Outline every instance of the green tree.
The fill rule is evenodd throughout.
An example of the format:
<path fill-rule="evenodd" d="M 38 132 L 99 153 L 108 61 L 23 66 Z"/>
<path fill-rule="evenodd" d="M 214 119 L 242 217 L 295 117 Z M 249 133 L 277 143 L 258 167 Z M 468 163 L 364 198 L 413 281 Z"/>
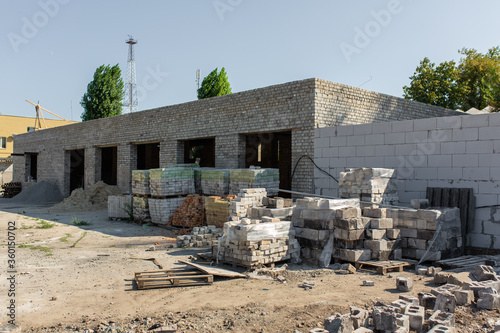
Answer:
<path fill-rule="evenodd" d="M 483 109 L 487 104 L 488 99 L 494 101 L 493 95 L 500 76 L 490 74 L 493 73 L 500 73 L 500 47 L 493 47 L 486 54 L 482 54 L 473 49 L 463 49 L 458 52 L 462 56 L 458 65 L 453 61 L 446 61 L 436 66 L 427 57 L 422 60 L 414 73 L 410 78 L 410 85 L 403 88 L 405 98 L 433 105 L 454 109 L 460 108 L 463 110 L 467 110 L 473 107 L 479 109 Z"/>
<path fill-rule="evenodd" d="M 493 72 L 497 72 L 500 68 L 500 47 L 493 47 L 486 54 L 482 54 L 473 49 L 462 49 L 459 53 L 463 56 L 458 67 L 459 72 L 459 83 L 466 86 L 466 94 L 461 106 L 463 110 L 467 110 L 473 107 L 478 109 L 482 109 L 487 106 L 486 93 L 485 87 L 482 80 Z"/>
<path fill-rule="evenodd" d="M 118 64 L 112 67 L 103 65 L 97 68 L 94 74 L 93 79 L 87 86 L 87 92 L 84 94 L 80 103 L 84 109 L 84 111 L 81 116 L 82 121 L 103 118 L 122 114 L 121 113 L 122 107 L 122 100 L 124 96 L 124 84 L 121 75 L 121 71 Z"/>
<path fill-rule="evenodd" d="M 201 86 L 197 91 L 198 99 L 201 99 L 230 94 L 232 93 L 231 89 L 226 72 L 224 66 L 219 73 L 218 68 L 214 69 L 208 76 L 203 79 Z"/>
<path fill-rule="evenodd" d="M 484 87 L 485 95 L 488 105 L 492 107 L 494 112 L 500 112 L 500 71 L 492 71 L 482 79 L 482 83 Z"/>
<path fill-rule="evenodd" d="M 410 77 L 411 81 L 410 86 L 403 87 L 405 98 L 429 104 L 452 109 L 456 109 L 459 105 L 464 93 L 464 86 L 458 83 L 458 70 L 454 61 L 444 62 L 437 66 L 426 57 L 421 61 L 414 74 Z"/>

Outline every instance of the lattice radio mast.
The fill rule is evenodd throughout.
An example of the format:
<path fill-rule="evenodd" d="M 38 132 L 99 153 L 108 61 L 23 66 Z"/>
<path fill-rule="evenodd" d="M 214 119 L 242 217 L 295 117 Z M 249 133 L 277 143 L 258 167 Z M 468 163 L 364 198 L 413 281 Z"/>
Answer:
<path fill-rule="evenodd" d="M 136 79 L 135 59 L 134 50 L 134 45 L 137 44 L 137 40 L 134 40 L 129 34 L 129 38 L 126 42 L 129 46 L 128 58 L 127 69 L 127 80 L 125 86 L 125 96 L 123 105 L 129 113 L 133 112 L 138 111 L 138 97 Z"/>

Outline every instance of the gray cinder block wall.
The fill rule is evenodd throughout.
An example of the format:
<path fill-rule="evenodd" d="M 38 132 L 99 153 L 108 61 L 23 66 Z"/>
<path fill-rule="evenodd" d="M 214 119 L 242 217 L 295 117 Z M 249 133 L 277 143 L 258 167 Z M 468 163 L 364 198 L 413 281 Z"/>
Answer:
<path fill-rule="evenodd" d="M 398 190 L 400 202 L 407 203 L 414 198 L 426 198 L 426 187 L 446 187 L 473 188 L 476 199 L 476 207 L 489 207 L 477 209 L 473 229 L 466 240 L 466 244 L 475 247 L 500 249 L 500 114 L 493 113 L 482 115 L 466 115 L 450 117 L 432 118 L 336 127 L 327 127 L 315 129 L 315 162 L 336 177 L 347 167 L 372 167 L 393 168 L 397 170 L 398 178 Z M 338 183 L 315 170 L 315 193 L 338 196 Z"/>
<path fill-rule="evenodd" d="M 131 172 L 137 165 L 137 153 L 136 144 L 156 142 L 160 143 L 160 167 L 183 161 L 183 140 L 206 138 L 215 138 L 215 166 L 223 168 L 240 168 L 245 166 L 245 134 L 254 134 L 284 131 L 292 131 L 292 169 L 303 154 L 314 156 L 314 129 L 318 127 L 444 116 L 458 113 L 454 111 L 431 106 L 340 84 L 317 79 L 306 79 L 208 99 L 201 100 L 55 128 L 14 136 L 14 180 L 26 183 L 26 153 L 38 153 L 38 180 L 55 181 L 65 195 L 69 195 L 69 177 L 70 149 L 85 149 L 85 187 L 100 180 L 100 148 L 110 146 L 117 146 L 118 164 L 117 177 L 118 187 L 124 191 L 130 190 Z M 313 165 L 304 159 L 298 166 L 292 184 L 292 189 L 305 192 L 314 192 Z"/>

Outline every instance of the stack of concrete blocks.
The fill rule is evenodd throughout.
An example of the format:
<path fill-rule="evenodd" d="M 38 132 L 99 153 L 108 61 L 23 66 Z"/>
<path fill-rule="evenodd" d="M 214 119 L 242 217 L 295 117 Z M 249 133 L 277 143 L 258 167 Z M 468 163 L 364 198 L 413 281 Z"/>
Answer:
<path fill-rule="evenodd" d="M 229 209 L 229 213 L 230 217 L 237 219 L 247 217 L 248 209 L 252 207 L 257 207 L 262 205 L 263 199 L 267 196 L 267 192 L 265 188 L 252 188 L 250 189 L 241 189 L 234 200 L 230 202 Z"/>
<path fill-rule="evenodd" d="M 266 188 L 267 194 L 272 196 L 278 194 L 278 191 L 274 190 L 270 190 L 271 188 L 275 189 L 279 189 L 280 178 L 279 175 L 279 169 L 266 168 L 268 169 L 253 168 L 249 169 L 231 169 L 229 172 L 230 183 L 229 184 L 229 193 L 233 194 L 238 193 L 241 189 L 258 188 Z"/>
<path fill-rule="evenodd" d="M 172 198 L 165 198 L 161 199 L 149 198 L 149 209 L 151 218 L 151 222 L 156 224 L 167 225 L 170 221 L 170 216 L 174 214 L 175 210 L 184 202 L 185 198 L 183 197 L 176 197 Z"/>
<path fill-rule="evenodd" d="M 151 219 L 149 209 L 149 199 L 145 197 L 141 197 L 135 196 L 133 198 L 133 213 L 134 221 L 141 223 L 147 223 L 151 222 Z"/>
<path fill-rule="evenodd" d="M 363 244 L 363 247 L 371 250 L 371 260 L 385 261 L 391 259 L 401 259 L 400 238 L 400 230 L 395 228 L 394 225 L 393 219 L 387 216 L 387 210 L 384 208 L 364 208 L 362 212 L 362 220 L 366 230 L 366 238 Z"/>
<path fill-rule="evenodd" d="M 169 167 L 171 168 L 151 169 L 150 172 L 150 187 L 151 195 L 154 196 L 161 197 L 177 195 L 185 195 L 195 193 L 194 176 L 194 168 L 188 167 Z"/>
<path fill-rule="evenodd" d="M 150 195 L 149 177 L 150 171 L 148 170 L 133 170 L 132 173 L 132 194 L 146 195 L 146 196 Z"/>
<path fill-rule="evenodd" d="M 263 265 L 290 259 L 297 259 L 299 256 L 299 246 L 297 241 L 294 236 L 294 231 L 290 221 L 268 222 L 271 219 L 255 220 L 244 218 L 239 221 L 224 223 L 223 236 L 217 247 L 213 248 L 214 255 L 220 261 L 249 268 L 255 268 Z"/>
<path fill-rule="evenodd" d="M 200 170 L 200 179 L 201 193 L 204 195 L 210 195 L 221 196 L 229 194 L 229 169 L 204 169 L 206 168 Z"/>
<path fill-rule="evenodd" d="M 353 207 L 355 210 L 359 210 L 360 206 L 359 199 L 324 199 L 307 197 L 302 199 L 297 199 L 295 208 L 293 212 L 292 222 L 296 232 L 296 237 L 301 246 L 301 257 L 312 262 L 319 263 L 319 258 L 335 229 L 336 211 L 340 211 L 343 208 Z M 360 255 L 358 252 L 367 253 L 363 250 L 359 251 L 354 249 L 343 249 L 339 251 L 334 247 L 333 252 L 334 256 L 345 258 L 355 258 L 359 259 Z M 365 254 L 362 258 L 366 260 L 370 258 L 370 254 Z"/>
<path fill-rule="evenodd" d="M 293 206 L 293 199 L 278 198 L 274 198 L 264 197 L 262 200 L 262 206 L 250 207 L 247 211 L 247 217 L 254 219 L 260 219 L 266 217 L 277 218 L 284 221 L 291 221 L 294 209 Z"/>
<path fill-rule="evenodd" d="M 212 225 L 200 227 L 194 227 L 190 235 L 185 235 L 177 236 L 177 247 L 211 247 L 217 244 L 219 237 L 223 235 L 222 229 Z"/>
<path fill-rule="evenodd" d="M 132 195 L 112 195 L 108 197 L 108 215 L 109 219 L 114 219 L 112 220 L 121 219 L 130 219 L 132 211 Z"/>
<path fill-rule="evenodd" d="M 402 250 L 402 257 L 411 259 L 435 261 L 441 259 L 455 257 L 461 255 L 462 238 L 461 235 L 460 210 L 457 208 L 437 208 L 435 209 L 377 209 L 382 211 L 386 210 L 386 217 L 392 219 L 394 228 L 399 231 L 401 239 L 400 246 Z"/>
<path fill-rule="evenodd" d="M 230 219 L 229 214 L 230 201 L 234 200 L 234 196 L 229 195 L 224 197 L 216 196 L 205 197 L 205 213 L 207 224 L 216 226 L 222 228 L 226 222 Z"/>
<path fill-rule="evenodd" d="M 372 168 L 347 168 L 345 171 L 340 173 L 339 182 L 339 196 L 342 198 L 358 198 L 361 200 L 381 204 L 396 204 L 399 202 L 397 188 L 397 181 L 394 169 Z"/>

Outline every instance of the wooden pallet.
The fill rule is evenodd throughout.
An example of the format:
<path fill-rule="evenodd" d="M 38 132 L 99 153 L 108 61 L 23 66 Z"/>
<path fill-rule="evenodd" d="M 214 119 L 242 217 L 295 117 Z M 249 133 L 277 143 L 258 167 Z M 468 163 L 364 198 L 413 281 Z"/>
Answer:
<path fill-rule="evenodd" d="M 376 270 L 378 274 L 386 275 L 388 271 L 393 271 L 402 272 L 404 267 L 410 266 L 410 262 L 400 261 L 359 261 L 354 263 L 357 270 L 358 269 L 363 269 Z"/>
<path fill-rule="evenodd" d="M 479 265 L 484 265 L 486 260 L 488 259 L 488 256 L 477 255 L 471 256 L 473 255 L 466 255 L 468 256 L 463 256 L 455 258 L 440 260 L 435 262 L 435 264 L 445 269 L 462 269 L 473 268 Z"/>
<path fill-rule="evenodd" d="M 213 275 L 194 269 L 189 269 L 184 268 L 180 269 L 164 270 L 158 271 L 136 272 L 135 275 L 135 279 L 138 289 L 151 289 L 158 288 L 181 287 L 190 286 L 209 285 L 213 283 Z"/>

